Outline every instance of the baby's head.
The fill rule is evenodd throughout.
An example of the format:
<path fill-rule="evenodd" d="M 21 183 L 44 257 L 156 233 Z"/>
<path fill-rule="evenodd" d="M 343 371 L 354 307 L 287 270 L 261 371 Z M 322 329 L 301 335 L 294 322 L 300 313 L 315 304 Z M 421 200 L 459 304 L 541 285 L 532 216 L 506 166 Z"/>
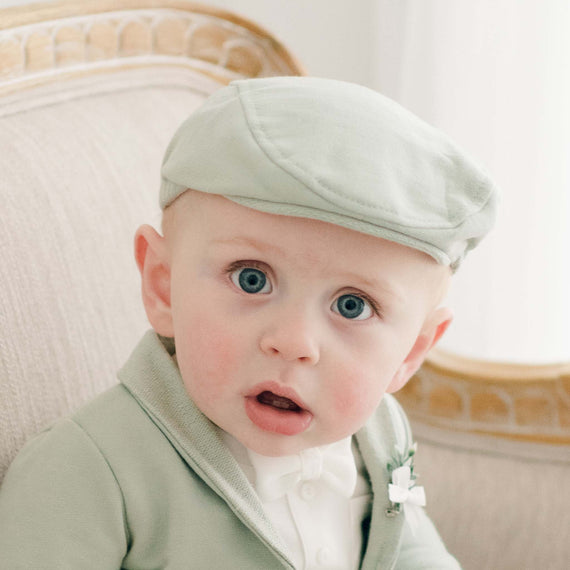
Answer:
<path fill-rule="evenodd" d="M 144 304 L 151 324 L 160 335 L 174 337 L 178 365 L 187 391 L 201 412 L 253 451 L 267 455 L 284 455 L 336 441 L 359 431 L 386 393 L 398 390 L 413 374 L 452 320 L 448 309 L 440 307 L 451 273 L 492 224 L 496 198 L 491 183 L 448 139 L 384 97 L 357 85 L 312 78 L 274 78 L 239 81 L 219 91 L 183 124 L 167 150 L 162 172 L 163 237 L 146 225 L 136 235 L 136 257 L 142 275 Z"/>

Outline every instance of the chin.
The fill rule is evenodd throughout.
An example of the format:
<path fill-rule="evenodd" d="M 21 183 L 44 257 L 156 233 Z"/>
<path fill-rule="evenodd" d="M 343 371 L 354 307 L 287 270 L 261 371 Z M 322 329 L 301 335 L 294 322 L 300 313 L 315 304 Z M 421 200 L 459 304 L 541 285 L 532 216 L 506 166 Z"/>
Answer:
<path fill-rule="evenodd" d="M 252 451 L 261 455 L 272 457 L 278 457 L 297 454 L 304 450 L 315 446 L 308 442 L 296 441 L 291 441 L 292 436 L 276 435 L 270 437 L 271 441 L 259 441 L 258 437 L 254 441 L 246 442 L 241 442 Z"/>

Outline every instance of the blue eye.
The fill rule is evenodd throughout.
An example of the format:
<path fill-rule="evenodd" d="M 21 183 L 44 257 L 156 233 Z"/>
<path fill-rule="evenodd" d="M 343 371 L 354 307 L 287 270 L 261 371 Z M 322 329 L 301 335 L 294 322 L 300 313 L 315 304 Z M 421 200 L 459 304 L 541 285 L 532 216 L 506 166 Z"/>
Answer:
<path fill-rule="evenodd" d="M 258 269 L 250 267 L 245 267 L 233 271 L 230 276 L 233 283 L 245 292 L 250 294 L 265 293 L 271 292 L 271 285 L 265 273 Z"/>
<path fill-rule="evenodd" d="M 370 318 L 373 314 L 372 308 L 368 302 L 361 297 L 351 294 L 345 294 L 336 299 L 332 307 L 333 312 L 335 312 L 348 319 L 355 320 L 364 320 Z"/>

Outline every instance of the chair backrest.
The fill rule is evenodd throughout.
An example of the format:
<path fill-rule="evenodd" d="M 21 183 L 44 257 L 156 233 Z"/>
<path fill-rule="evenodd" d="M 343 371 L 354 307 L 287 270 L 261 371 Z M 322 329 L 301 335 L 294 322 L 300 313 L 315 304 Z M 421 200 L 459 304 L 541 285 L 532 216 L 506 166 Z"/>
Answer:
<path fill-rule="evenodd" d="M 397 394 L 410 419 L 419 448 L 416 466 L 427 492 L 427 509 L 451 552 L 456 555 L 465 570 L 514 570 L 535 568 L 566 569 L 570 558 L 570 517 L 570 485 L 565 483 L 570 475 L 570 364 L 527 365 L 479 361 L 437 350 L 407 386 Z"/>
<path fill-rule="evenodd" d="M 116 382 L 116 373 L 148 325 L 140 302 L 139 281 L 132 253 L 133 234 L 138 224 L 159 222 L 158 195 L 160 163 L 165 148 L 176 127 L 207 95 L 234 78 L 299 74 L 303 71 L 286 49 L 261 28 L 237 16 L 202 6 L 168 0 L 79 1 L 0 11 L 0 480 L 15 454 L 27 438 Z"/>

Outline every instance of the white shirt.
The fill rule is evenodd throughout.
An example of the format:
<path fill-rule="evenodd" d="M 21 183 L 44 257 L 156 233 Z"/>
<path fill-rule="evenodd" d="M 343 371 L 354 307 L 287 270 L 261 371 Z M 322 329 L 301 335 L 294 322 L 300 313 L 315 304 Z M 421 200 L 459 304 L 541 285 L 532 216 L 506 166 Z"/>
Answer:
<path fill-rule="evenodd" d="M 269 501 L 262 501 L 267 515 L 287 547 L 293 563 L 298 570 L 355 570 L 359 568 L 362 548 L 362 538 L 361 525 L 364 518 L 369 514 L 371 507 L 371 489 L 365 474 L 365 469 L 356 445 L 352 440 L 352 452 L 357 472 L 356 486 L 353 495 L 347 498 L 320 481 L 299 481 L 282 497 Z M 256 475 L 261 467 L 257 464 L 254 468 L 251 454 L 241 443 L 225 432 L 223 439 L 254 488 L 256 488 Z"/>

